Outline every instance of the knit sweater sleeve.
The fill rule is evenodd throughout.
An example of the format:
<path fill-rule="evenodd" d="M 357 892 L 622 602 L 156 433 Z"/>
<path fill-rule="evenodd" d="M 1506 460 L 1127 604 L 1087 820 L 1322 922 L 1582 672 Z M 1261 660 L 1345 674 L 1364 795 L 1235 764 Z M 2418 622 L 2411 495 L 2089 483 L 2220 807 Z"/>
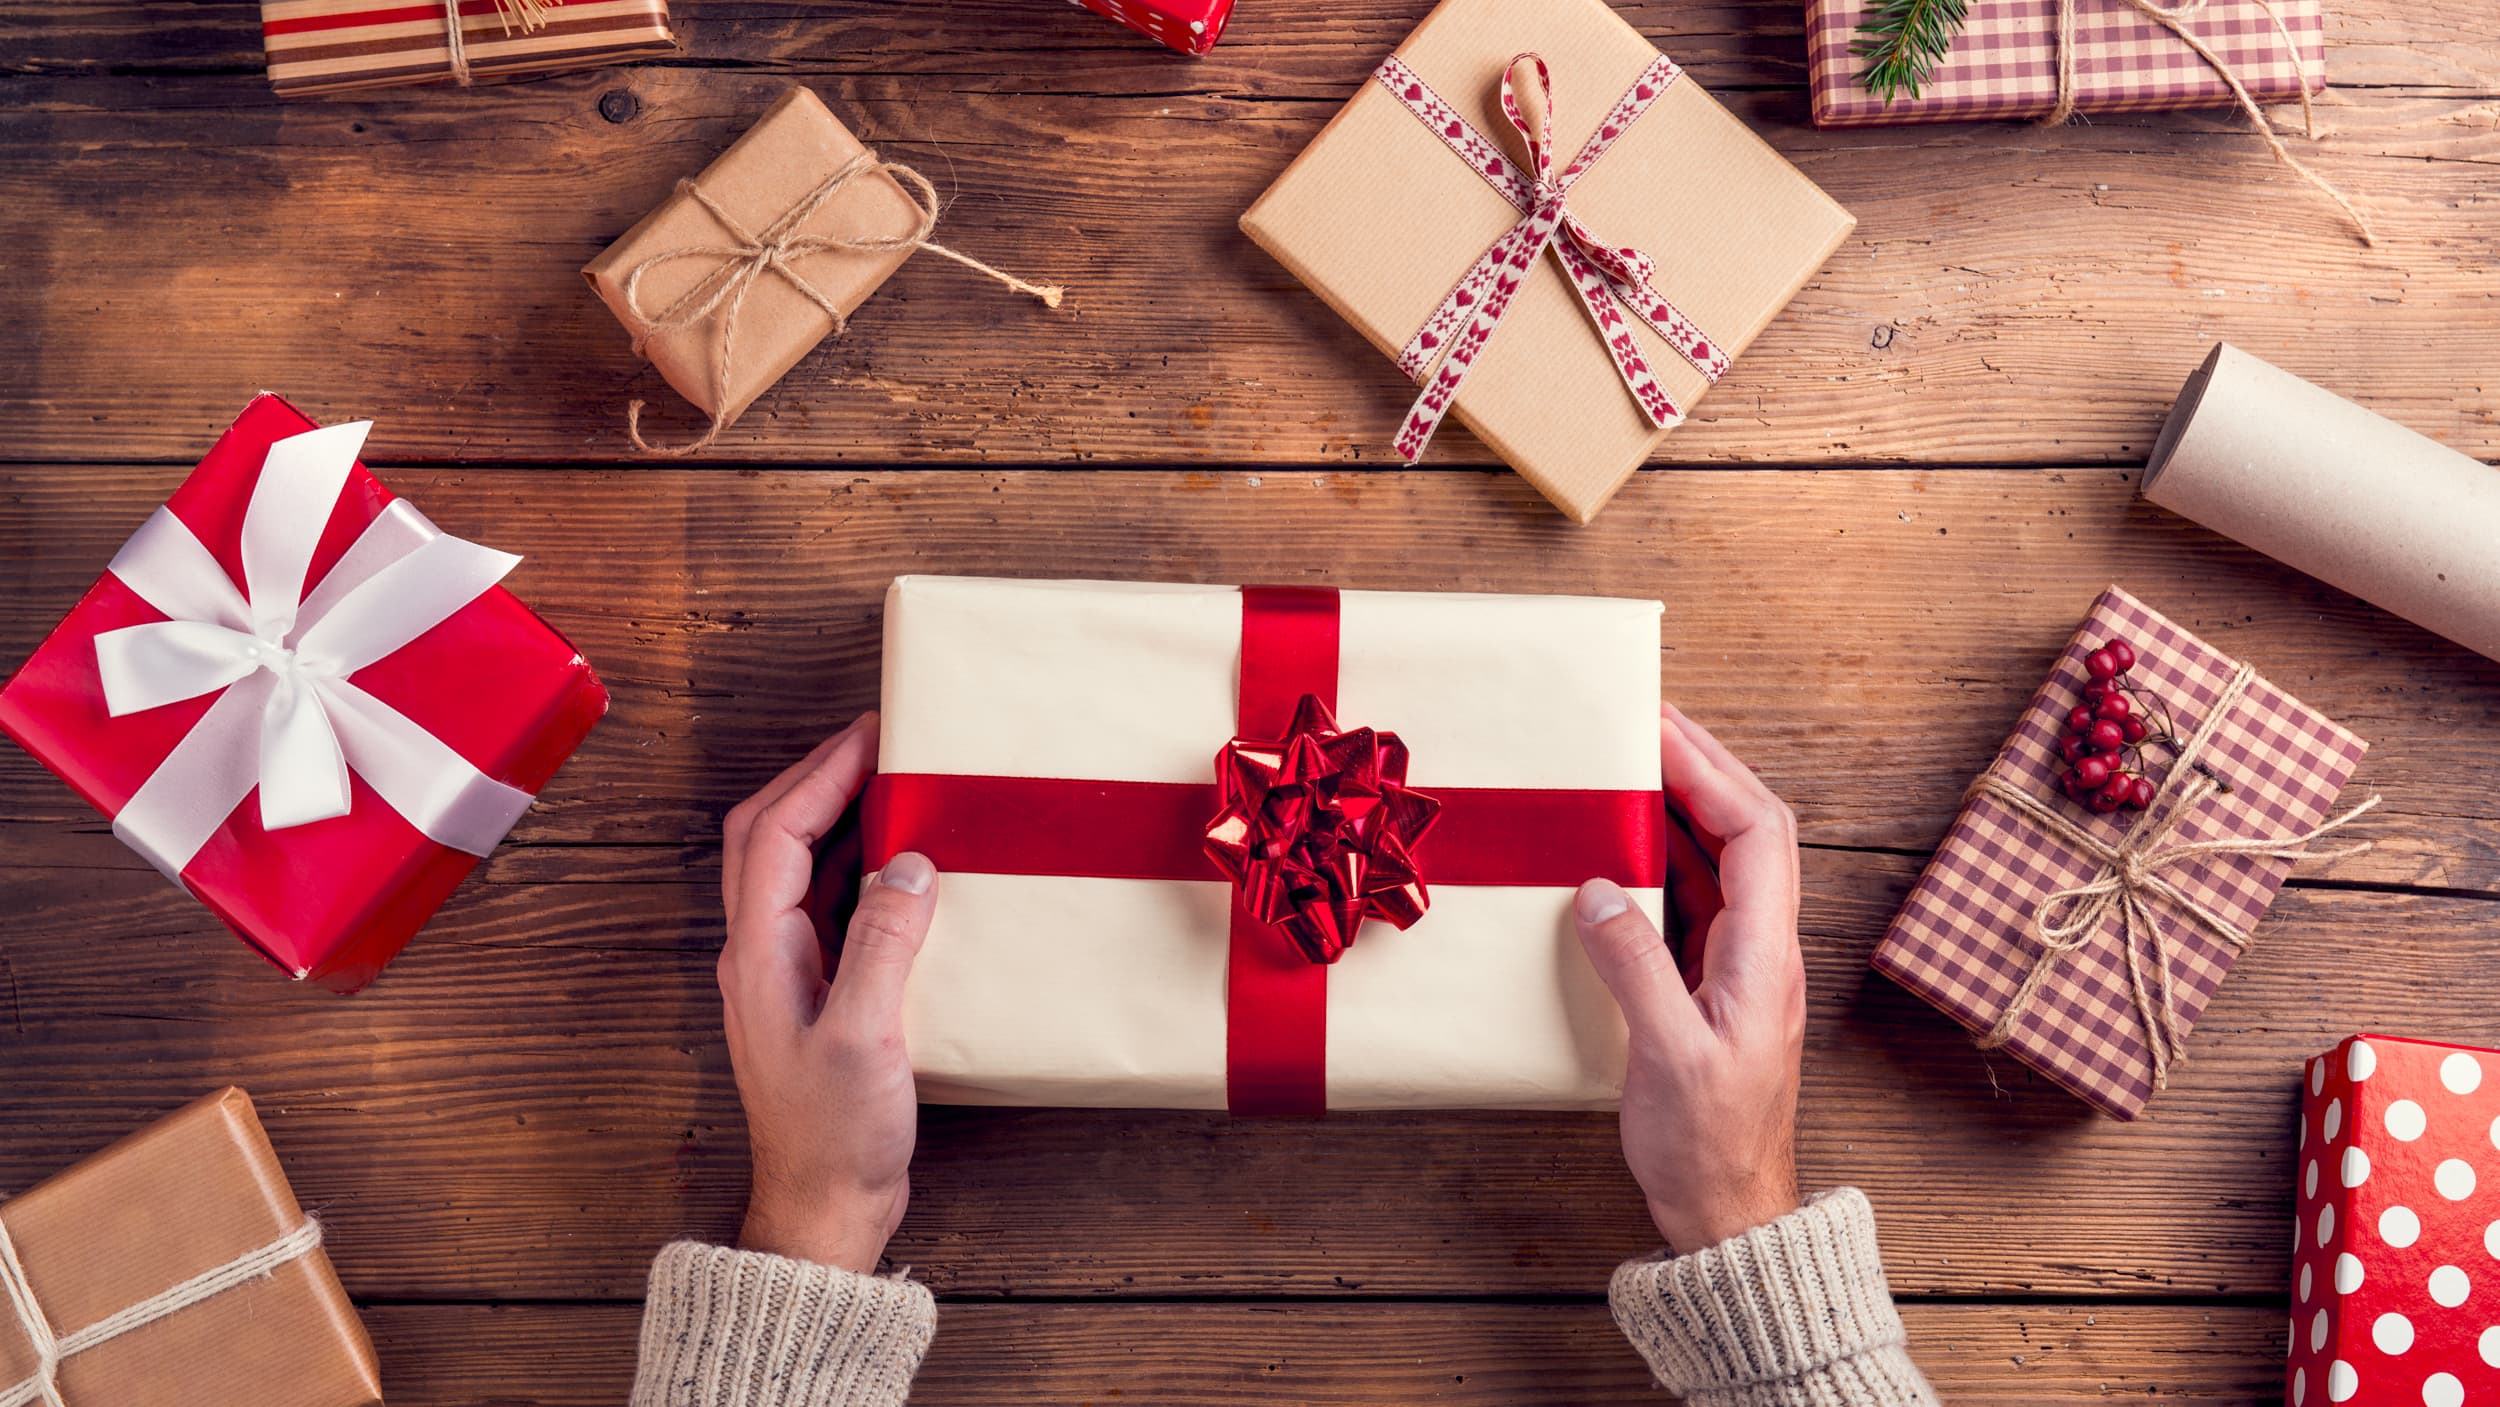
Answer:
<path fill-rule="evenodd" d="M 1841 1189 L 1816 1198 L 1800 1211 L 1705 1250 L 1626 1263 L 1614 1274 L 1609 1296 L 1615 1317 L 1664 1386 L 1697 1407 L 1931 1407 L 1938 1399 L 1906 1351 L 1906 1334 L 1883 1275 L 1871 1206 L 1857 1189 Z"/>
<path fill-rule="evenodd" d="M 875 1277 L 763 1253 L 679 1241 L 662 1250 L 650 1274 L 632 1407 L 894 1407 L 902 1403 L 935 1331 L 936 1305 L 928 1289 L 904 1279 Z"/>

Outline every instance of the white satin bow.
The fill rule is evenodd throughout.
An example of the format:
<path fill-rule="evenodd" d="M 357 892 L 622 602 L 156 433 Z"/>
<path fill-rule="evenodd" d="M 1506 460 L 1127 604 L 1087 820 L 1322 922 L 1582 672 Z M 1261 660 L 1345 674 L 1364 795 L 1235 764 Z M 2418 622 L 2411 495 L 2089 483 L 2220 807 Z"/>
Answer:
<path fill-rule="evenodd" d="M 246 510 L 240 542 L 246 589 L 242 592 L 182 520 L 160 507 L 115 556 L 110 572 L 169 619 L 102 633 L 95 641 L 106 710 L 116 717 L 216 692 L 220 695 L 114 819 L 114 833 L 177 881 L 182 870 L 256 786 L 263 827 L 274 830 L 347 815 L 352 803 L 351 771 L 419 831 L 442 845 L 481 856 L 491 851 L 531 802 L 531 794 L 487 776 L 419 724 L 349 681 L 351 675 L 399 650 L 496 585 L 521 559 L 443 534 L 405 501 L 394 501 L 309 592 L 307 571 L 371 423 L 355 422 L 308 431 L 271 445 Z"/>

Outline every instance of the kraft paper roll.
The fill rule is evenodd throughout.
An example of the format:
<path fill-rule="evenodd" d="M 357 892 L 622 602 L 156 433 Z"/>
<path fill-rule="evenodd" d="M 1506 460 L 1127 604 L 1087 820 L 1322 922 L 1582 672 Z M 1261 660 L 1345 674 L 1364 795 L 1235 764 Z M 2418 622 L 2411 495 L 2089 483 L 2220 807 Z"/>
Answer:
<path fill-rule="evenodd" d="M 2144 498 L 2492 658 L 2500 659 L 2500 472 L 2225 343 L 2218 345 L 2186 383 L 2150 457 L 2141 491 Z"/>

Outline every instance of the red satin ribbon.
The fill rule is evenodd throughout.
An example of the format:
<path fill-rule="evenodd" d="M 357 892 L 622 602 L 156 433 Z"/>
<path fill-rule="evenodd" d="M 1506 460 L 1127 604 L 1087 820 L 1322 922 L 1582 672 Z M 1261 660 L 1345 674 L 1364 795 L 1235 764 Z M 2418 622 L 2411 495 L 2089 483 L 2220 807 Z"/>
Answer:
<path fill-rule="evenodd" d="M 1181 784 L 929 774 L 889 774 L 872 779 L 863 804 L 864 863 L 873 871 L 907 848 L 927 855 L 940 871 L 1145 880 L 1219 880 L 1224 877 L 1204 851 L 1204 826 L 1223 804 L 1214 782 Z M 1569 887 L 1598 876 L 1635 888 L 1664 885 L 1663 800 L 1659 792 L 1456 788 L 1429 787 L 1444 809 L 1419 854 L 1430 885 Z M 1227 999 L 1228 1105 L 1236 1115 L 1315 1114 L 1325 1109 L 1326 967 L 1306 960 L 1289 938 L 1234 903 L 1232 913 Z M 1238 735 L 1281 736 L 1306 693 L 1335 707 L 1339 656 L 1337 592 L 1325 588 L 1245 588 Z"/>

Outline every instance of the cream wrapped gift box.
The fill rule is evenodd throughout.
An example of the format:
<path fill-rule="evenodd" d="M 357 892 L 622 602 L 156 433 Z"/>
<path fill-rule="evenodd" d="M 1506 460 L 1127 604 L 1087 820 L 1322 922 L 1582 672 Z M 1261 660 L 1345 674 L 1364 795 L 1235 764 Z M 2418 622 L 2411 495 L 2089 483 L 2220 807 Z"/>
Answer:
<path fill-rule="evenodd" d="M 904 577 L 886 599 L 883 744 L 863 823 L 870 868 L 907 848 L 928 854 L 944 874 L 936 921 L 910 981 L 906 1036 L 924 1099 L 944 1103 L 1212 1108 L 1271 1114 L 1333 1108 L 1607 1108 L 1620 1097 L 1624 1026 L 1572 934 L 1569 906 L 1578 883 L 1599 874 L 1623 883 L 1655 918 L 1662 904 L 1657 602 L 1631 600 Z"/>

